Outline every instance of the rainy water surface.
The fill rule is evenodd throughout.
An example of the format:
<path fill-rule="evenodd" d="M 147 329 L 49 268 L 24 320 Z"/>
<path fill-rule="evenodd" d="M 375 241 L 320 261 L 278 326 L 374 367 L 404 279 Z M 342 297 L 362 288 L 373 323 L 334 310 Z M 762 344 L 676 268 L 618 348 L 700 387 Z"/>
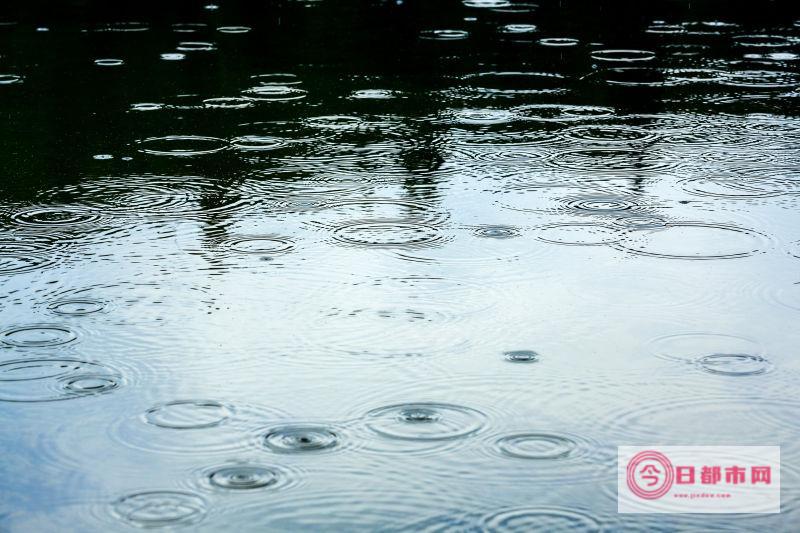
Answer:
<path fill-rule="evenodd" d="M 599 2 L 483 0 L 424 2 L 418 0 L 235 2 L 144 2 L 128 7 L 78 1 L 0 10 L 0 450 L 0 531 L 122 531 L 155 528 L 207 531 L 437 531 L 788 530 L 800 520 L 800 336 L 800 9 L 788 2 Z M 778 515 L 619 515 L 616 500 L 617 445 L 781 445 L 782 513 Z"/>

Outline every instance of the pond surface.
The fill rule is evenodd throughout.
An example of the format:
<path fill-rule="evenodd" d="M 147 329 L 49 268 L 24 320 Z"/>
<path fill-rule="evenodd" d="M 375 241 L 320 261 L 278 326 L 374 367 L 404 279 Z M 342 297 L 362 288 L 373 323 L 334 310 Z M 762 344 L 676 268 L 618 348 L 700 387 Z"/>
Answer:
<path fill-rule="evenodd" d="M 221 0 L 108 6 L 77 1 L 0 11 L 0 450 L 0 531 L 120 531 L 157 528 L 209 531 L 407 531 L 788 530 L 800 520 L 800 215 L 800 15 L 797 4 L 773 2 L 519 2 L 502 0 L 337 2 L 308 0 L 256 3 Z M 778 515 L 617 515 L 617 445 L 781 445 L 782 513 Z"/>

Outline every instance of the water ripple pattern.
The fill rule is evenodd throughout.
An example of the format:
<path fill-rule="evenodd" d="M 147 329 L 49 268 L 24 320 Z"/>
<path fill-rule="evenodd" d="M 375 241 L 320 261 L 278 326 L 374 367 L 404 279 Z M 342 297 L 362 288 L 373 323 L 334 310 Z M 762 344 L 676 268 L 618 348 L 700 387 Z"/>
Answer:
<path fill-rule="evenodd" d="M 0 428 L 0 531 L 520 531 L 790 531 L 800 518 L 800 352 L 800 1 L 338 0 L 70 2 L 0 1 Z M 623 445 L 780 445 L 782 512 L 760 515 L 616 513 L 617 447 Z"/>

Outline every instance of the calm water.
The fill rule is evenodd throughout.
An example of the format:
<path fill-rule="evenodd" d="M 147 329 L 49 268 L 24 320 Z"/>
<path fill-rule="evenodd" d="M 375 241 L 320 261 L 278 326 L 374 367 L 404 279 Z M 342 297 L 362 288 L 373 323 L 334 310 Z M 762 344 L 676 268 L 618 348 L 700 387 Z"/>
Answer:
<path fill-rule="evenodd" d="M 124 531 L 147 527 L 206 531 L 391 530 L 411 531 L 790 530 L 800 521 L 800 334 L 800 162 L 800 9 L 790 3 L 665 2 L 527 3 L 502 0 L 349 2 L 302 0 L 252 5 L 221 0 L 108 7 L 78 1 L 8 10 L 0 17 L 0 409 L 0 531 Z M 764 516 L 629 516 L 616 513 L 616 446 L 623 444 L 745 444 L 782 446 L 782 514 Z"/>

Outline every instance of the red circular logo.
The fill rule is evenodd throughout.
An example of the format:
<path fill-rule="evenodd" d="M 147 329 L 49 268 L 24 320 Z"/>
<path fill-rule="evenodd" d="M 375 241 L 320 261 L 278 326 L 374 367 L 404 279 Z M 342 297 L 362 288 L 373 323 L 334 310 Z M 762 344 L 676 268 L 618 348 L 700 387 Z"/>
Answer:
<path fill-rule="evenodd" d="M 668 458 L 663 454 L 656 451 L 648 450 L 637 453 L 629 462 L 627 468 L 627 486 L 638 497 L 649 500 L 661 498 L 671 489 L 674 479 L 674 469 Z"/>

